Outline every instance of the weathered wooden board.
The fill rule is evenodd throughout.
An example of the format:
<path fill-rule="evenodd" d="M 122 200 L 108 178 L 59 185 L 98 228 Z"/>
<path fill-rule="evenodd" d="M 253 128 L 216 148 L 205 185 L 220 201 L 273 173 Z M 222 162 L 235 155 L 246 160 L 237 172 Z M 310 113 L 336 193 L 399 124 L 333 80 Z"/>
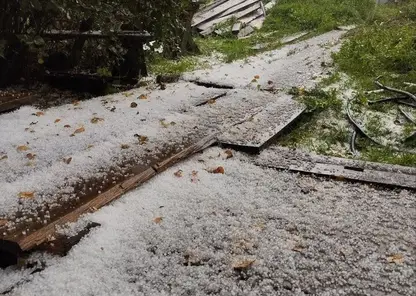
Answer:
<path fill-rule="evenodd" d="M 220 5 L 216 6 L 209 10 L 208 10 L 204 13 L 197 15 L 193 18 L 192 25 L 193 27 L 197 26 L 202 23 L 212 19 L 228 9 L 241 3 L 245 1 L 243 0 L 230 0 L 225 2 Z"/>
<path fill-rule="evenodd" d="M 416 189 L 416 168 L 391 165 L 340 158 L 323 156 L 319 156 L 287 148 L 283 147 L 273 146 L 263 151 L 259 156 L 251 159 L 255 164 L 268 167 L 296 172 L 319 175 L 334 178 L 338 180 L 346 180 L 362 182 L 409 189 Z"/>
<path fill-rule="evenodd" d="M 260 9 L 257 10 L 253 12 L 248 15 L 238 19 L 238 21 L 242 23 L 243 25 L 244 26 L 254 20 L 262 16 L 263 16 L 263 11 Z"/>
<path fill-rule="evenodd" d="M 257 3 L 261 5 L 261 1 L 259 0 L 247 0 L 239 4 L 228 9 L 220 14 L 219 17 L 227 16 L 228 15 L 233 14 L 251 6 Z"/>
<path fill-rule="evenodd" d="M 29 95 L 29 96 L 20 97 L 20 98 L 9 97 L 5 98 L 0 98 L 0 113 L 9 111 L 15 109 L 16 109 L 24 105 L 32 103 L 36 98 L 37 97 L 33 96 Z"/>
<path fill-rule="evenodd" d="M 219 136 L 218 141 L 221 145 L 234 147 L 238 149 L 249 151 L 258 152 L 265 147 L 268 142 L 276 136 L 288 125 L 304 112 L 305 106 L 292 99 L 290 95 L 280 95 L 282 96 L 277 96 L 275 101 L 266 105 L 262 111 L 248 120 L 239 125 L 235 126 Z"/>
<path fill-rule="evenodd" d="M 260 4 L 257 3 L 239 12 L 222 17 L 214 19 L 197 26 L 198 30 L 203 31 L 204 31 L 216 25 L 226 21 L 234 17 L 238 19 L 247 15 L 259 9 L 260 9 Z"/>

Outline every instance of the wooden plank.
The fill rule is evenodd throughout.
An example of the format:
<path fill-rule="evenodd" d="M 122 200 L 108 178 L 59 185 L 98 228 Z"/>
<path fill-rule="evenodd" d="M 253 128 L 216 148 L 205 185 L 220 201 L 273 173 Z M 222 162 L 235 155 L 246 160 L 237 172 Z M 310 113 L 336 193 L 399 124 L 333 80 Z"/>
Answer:
<path fill-rule="evenodd" d="M 276 100 L 269 104 L 260 112 L 247 121 L 235 126 L 219 136 L 218 140 L 221 145 L 234 147 L 241 150 L 252 151 L 258 152 L 263 148 L 287 126 L 295 120 L 300 115 L 304 112 L 305 106 L 292 99 L 290 95 L 280 95 Z"/>
<path fill-rule="evenodd" d="M 205 13 L 202 14 L 195 17 L 194 18 L 192 23 L 192 27 L 195 27 L 216 17 L 222 13 L 223 12 L 245 1 L 243 0 L 230 0 L 226 2 L 209 10 Z"/>
<path fill-rule="evenodd" d="M 206 148 L 212 145 L 216 142 L 217 138 L 216 139 L 217 134 L 216 133 L 208 136 L 178 153 L 153 166 L 154 170 L 158 173 L 162 172 L 176 163 L 184 159 L 197 152 L 201 151 Z"/>
<path fill-rule="evenodd" d="M 233 34 L 238 34 L 238 33 L 242 27 L 242 23 L 240 22 L 238 22 L 234 24 L 231 30 Z"/>
<path fill-rule="evenodd" d="M 262 27 L 262 26 L 265 20 L 265 17 L 263 16 L 260 17 L 255 19 L 248 24 L 254 28 L 259 29 Z"/>
<path fill-rule="evenodd" d="M 243 25 L 244 26 L 251 22 L 252 21 L 262 16 L 263 14 L 262 10 L 260 9 L 259 9 L 248 15 L 238 19 L 238 21 L 242 23 Z"/>
<path fill-rule="evenodd" d="M 103 193 L 99 195 L 87 203 L 82 205 L 70 213 L 23 238 L 17 242 L 23 251 L 32 249 L 32 248 L 41 244 L 46 241 L 49 237 L 55 233 L 57 226 L 60 226 L 70 222 L 75 222 L 82 215 L 99 209 L 117 199 L 125 193 L 143 183 L 157 174 L 153 168 L 148 168 L 147 170 L 131 178 Z"/>
<path fill-rule="evenodd" d="M 218 17 L 221 17 L 236 13 L 244 9 L 257 3 L 261 5 L 261 1 L 259 0 L 246 0 L 240 4 L 233 7 L 221 13 Z"/>
<path fill-rule="evenodd" d="M 229 0 L 217 0 L 219 1 L 215 1 L 212 3 L 202 7 L 194 16 L 195 18 L 196 16 L 198 17 L 205 13 L 206 13 L 210 10 L 211 10 L 216 7 L 228 1 Z"/>
<path fill-rule="evenodd" d="M 143 168 L 140 166 L 137 174 L 130 178 L 111 188 L 105 192 L 98 195 L 89 201 L 79 206 L 69 213 L 59 218 L 45 226 L 33 232 L 27 236 L 18 236 L 14 239 L 12 239 L 13 233 L 1 241 L 4 242 L 17 243 L 23 252 L 34 248 L 46 242 L 56 231 L 57 226 L 61 226 L 71 222 L 77 221 L 80 216 L 87 213 L 94 212 L 117 199 L 129 191 L 136 188 L 153 177 L 157 174 L 162 172 L 176 163 L 188 157 L 193 154 L 202 150 L 210 146 L 215 143 L 217 134 L 215 133 L 206 137 L 162 161 L 156 163 L 153 167 Z M 0 249 L 0 254 L 3 254 L 1 247 Z"/>
<path fill-rule="evenodd" d="M 32 95 L 28 95 L 20 98 L 8 97 L 10 98 L 2 98 L 2 99 L 0 103 L 0 113 L 6 112 L 11 110 L 16 109 L 22 106 L 33 102 L 36 98 L 36 97 Z"/>
<path fill-rule="evenodd" d="M 324 156 L 319 156 L 283 147 L 273 146 L 264 151 L 257 157 L 251 159 L 255 164 L 272 168 L 302 173 L 319 175 L 334 178 L 340 180 L 345 180 L 375 184 L 391 187 L 405 188 L 415 190 L 416 188 L 416 168 L 384 164 L 332 157 Z"/>
<path fill-rule="evenodd" d="M 149 39 L 153 37 L 149 33 L 136 31 L 112 31 L 108 32 L 94 31 L 81 32 L 77 31 L 62 30 L 60 31 L 56 30 L 54 31 L 48 31 L 41 34 L 42 37 L 54 39 L 58 40 L 61 39 L 75 39 L 81 37 L 92 39 L 107 39 L 113 37 L 123 38 L 138 39 L 142 40 L 145 39 Z"/>
<path fill-rule="evenodd" d="M 259 9 L 260 9 L 260 4 L 256 3 L 258 4 L 253 5 L 242 11 L 219 18 L 217 18 L 208 22 L 202 24 L 197 27 L 199 31 L 204 31 L 216 25 L 226 21 L 234 17 L 238 19 L 247 15 Z"/>

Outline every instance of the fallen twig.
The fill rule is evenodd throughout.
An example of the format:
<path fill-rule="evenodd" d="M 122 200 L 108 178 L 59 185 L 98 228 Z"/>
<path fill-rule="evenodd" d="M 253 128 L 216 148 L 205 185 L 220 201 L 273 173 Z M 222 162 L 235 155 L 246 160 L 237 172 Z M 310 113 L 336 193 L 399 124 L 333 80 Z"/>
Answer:
<path fill-rule="evenodd" d="M 416 87 L 416 83 L 404 82 L 405 85 L 412 87 Z"/>
<path fill-rule="evenodd" d="M 370 105 L 378 103 L 383 103 L 392 101 L 396 101 L 401 100 L 409 98 L 404 96 L 400 96 L 398 97 L 390 97 L 377 100 L 368 101 L 369 106 Z"/>
<path fill-rule="evenodd" d="M 378 79 L 382 78 L 380 77 L 378 77 L 375 82 L 376 85 L 382 89 L 397 93 L 404 95 L 409 98 L 413 99 L 416 103 L 416 96 L 409 92 L 402 90 L 386 86 L 379 82 Z"/>
<path fill-rule="evenodd" d="M 400 100 L 399 102 L 398 100 L 398 103 L 404 105 L 409 106 L 415 108 L 416 108 L 416 104 L 415 104 L 405 101 Z"/>
<path fill-rule="evenodd" d="M 350 151 L 351 151 L 353 155 L 357 155 L 358 153 L 358 151 L 356 149 L 355 144 L 357 137 L 357 132 L 354 128 L 352 135 L 351 134 L 350 145 Z"/>
<path fill-rule="evenodd" d="M 407 119 L 411 122 L 415 124 L 416 124 L 416 122 L 410 114 L 405 111 L 399 106 L 398 108 L 399 110 L 406 118 Z"/>
<path fill-rule="evenodd" d="M 347 114 L 349 120 L 354 126 L 356 131 L 360 132 L 359 133 L 367 138 L 374 143 L 380 146 L 384 147 L 384 145 L 379 142 L 368 135 L 364 130 L 353 118 L 351 114 L 350 106 L 351 100 L 348 100 L 346 108 Z"/>

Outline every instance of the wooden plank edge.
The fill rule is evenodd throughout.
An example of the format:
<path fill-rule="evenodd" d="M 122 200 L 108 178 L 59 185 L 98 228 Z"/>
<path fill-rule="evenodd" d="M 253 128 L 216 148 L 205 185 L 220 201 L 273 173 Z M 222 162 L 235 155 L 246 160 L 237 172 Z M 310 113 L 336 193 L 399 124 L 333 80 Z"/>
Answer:
<path fill-rule="evenodd" d="M 107 191 L 97 196 L 93 199 L 77 208 L 73 211 L 25 237 L 17 242 L 23 251 L 26 251 L 45 242 L 48 238 L 56 232 L 56 227 L 67 224 L 68 223 L 77 221 L 80 216 L 84 214 L 96 211 L 104 206 L 117 199 L 127 192 L 152 178 L 156 173 L 153 168 L 148 168 L 147 170 L 113 187 Z"/>
<path fill-rule="evenodd" d="M 52 222 L 38 230 L 16 241 L 10 240 L 3 240 L 4 242 L 17 243 L 20 247 L 22 251 L 28 251 L 46 242 L 49 237 L 55 234 L 57 226 L 61 226 L 71 222 L 75 222 L 84 214 L 94 212 L 103 207 L 116 200 L 129 191 L 136 188 L 158 174 L 164 171 L 178 162 L 185 159 L 193 154 L 198 152 L 216 143 L 217 139 L 216 140 L 217 133 L 214 133 L 207 136 L 172 156 L 160 162 L 153 166 L 146 169 L 140 173 L 116 185 L 105 192 L 98 195 L 87 203 L 83 204 L 71 212 Z"/>
<path fill-rule="evenodd" d="M 36 97 L 32 95 L 28 95 L 30 96 L 26 96 L 19 98 L 14 99 L 7 102 L 3 103 L 0 104 L 0 113 L 7 112 L 18 108 L 33 101 Z"/>
<path fill-rule="evenodd" d="M 269 146 L 282 134 L 306 111 L 306 107 L 293 114 L 293 115 L 287 123 L 287 124 L 281 128 L 273 135 L 270 138 L 258 145 L 247 145 L 224 141 L 218 140 L 218 145 L 222 147 L 244 152 L 251 154 L 259 154 L 263 150 Z M 243 124 L 244 122 L 239 123 Z"/>
<path fill-rule="evenodd" d="M 387 178 L 384 180 L 379 180 L 375 178 L 371 179 L 367 178 L 360 178 L 353 176 L 345 175 L 341 175 L 333 173 L 325 172 L 321 172 L 313 169 L 309 170 L 302 167 L 290 165 L 267 164 L 260 162 L 253 162 L 254 165 L 279 170 L 288 171 L 292 172 L 297 173 L 327 177 L 337 180 L 342 181 L 346 180 L 347 181 L 357 182 L 367 184 L 373 184 L 380 185 L 384 187 L 393 188 L 400 188 L 410 190 L 416 190 L 416 184 L 403 184 L 392 182 Z M 384 173 L 383 171 L 367 170 L 369 171 L 380 172 Z M 399 173 L 391 173 L 395 174 L 399 175 Z M 344 168 L 341 165 L 340 168 Z"/>

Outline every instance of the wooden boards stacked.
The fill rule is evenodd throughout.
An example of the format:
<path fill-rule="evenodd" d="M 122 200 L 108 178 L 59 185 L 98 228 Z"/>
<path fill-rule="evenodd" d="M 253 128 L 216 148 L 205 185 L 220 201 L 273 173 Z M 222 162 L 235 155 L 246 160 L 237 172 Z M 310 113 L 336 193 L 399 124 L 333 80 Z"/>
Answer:
<path fill-rule="evenodd" d="M 201 35 L 206 36 L 214 33 L 220 35 L 226 32 L 231 31 L 240 37 L 244 37 L 254 32 L 253 28 L 257 28 L 261 27 L 266 15 L 264 6 L 261 0 L 218 0 L 196 13 L 193 19 L 192 27 L 198 31 Z M 226 28 L 221 28 L 223 26 Z"/>

